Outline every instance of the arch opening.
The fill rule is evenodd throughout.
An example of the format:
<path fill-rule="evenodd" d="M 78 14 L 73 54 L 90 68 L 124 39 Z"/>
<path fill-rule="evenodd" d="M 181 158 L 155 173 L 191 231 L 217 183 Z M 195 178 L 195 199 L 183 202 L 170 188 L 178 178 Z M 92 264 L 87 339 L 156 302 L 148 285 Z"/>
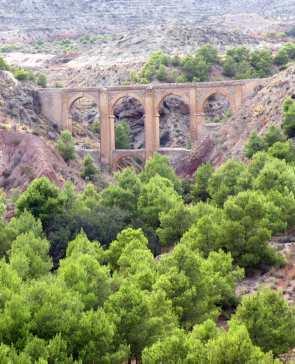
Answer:
<path fill-rule="evenodd" d="M 81 147 L 81 149 L 97 149 L 98 140 L 100 139 L 100 117 L 99 110 L 98 106 L 96 102 L 92 97 L 88 96 L 81 96 L 72 102 L 70 106 L 69 113 L 70 122 L 72 126 L 72 134 L 76 137 L 77 145 Z"/>
<path fill-rule="evenodd" d="M 114 121 L 115 133 L 115 149 L 119 150 L 122 149 L 145 149 L 145 112 L 144 107 L 140 101 L 134 97 L 129 96 L 125 96 L 116 102 L 113 108 Z"/>
<path fill-rule="evenodd" d="M 220 93 L 214 93 L 207 98 L 204 104 L 203 111 L 204 109 L 206 123 L 207 122 L 212 123 L 217 123 L 222 122 L 229 118 L 231 115 L 231 106 L 228 97 Z"/>
<path fill-rule="evenodd" d="M 190 112 L 189 105 L 184 101 L 182 97 L 174 95 L 167 95 L 161 102 L 159 106 L 159 126 L 160 148 L 180 148 L 191 149 L 190 122 Z"/>

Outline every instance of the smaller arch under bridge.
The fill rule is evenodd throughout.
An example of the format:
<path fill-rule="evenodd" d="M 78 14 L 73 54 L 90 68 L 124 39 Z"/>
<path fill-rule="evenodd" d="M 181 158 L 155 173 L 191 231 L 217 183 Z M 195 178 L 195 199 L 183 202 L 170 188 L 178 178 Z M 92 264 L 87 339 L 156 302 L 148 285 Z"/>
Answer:
<path fill-rule="evenodd" d="M 104 88 L 54 88 L 40 89 L 39 93 L 43 115 L 47 117 L 50 121 L 58 125 L 59 129 L 65 129 L 72 130 L 72 120 L 70 117 L 70 111 L 73 104 L 79 99 L 85 97 L 91 98 L 96 104 L 100 113 L 101 136 L 100 156 L 102 164 L 112 166 L 117 163 L 120 158 L 133 156 L 142 159 L 148 159 L 155 151 L 161 151 L 160 144 L 159 119 L 160 121 L 160 106 L 163 100 L 168 96 L 175 96 L 179 97 L 188 105 L 190 113 L 190 138 L 193 144 L 198 138 L 198 130 L 205 121 L 205 112 L 204 107 L 207 100 L 214 94 L 220 94 L 226 97 L 230 104 L 230 108 L 233 113 L 237 111 L 246 99 L 258 89 L 266 84 L 267 79 L 252 79 L 250 80 L 226 81 L 178 84 L 160 84 L 146 85 L 120 86 Z M 117 103 L 126 97 L 133 97 L 143 105 L 145 113 L 144 130 L 144 149 L 132 150 L 116 150 L 115 145 L 115 135 L 114 127 L 115 120 L 114 109 Z"/>

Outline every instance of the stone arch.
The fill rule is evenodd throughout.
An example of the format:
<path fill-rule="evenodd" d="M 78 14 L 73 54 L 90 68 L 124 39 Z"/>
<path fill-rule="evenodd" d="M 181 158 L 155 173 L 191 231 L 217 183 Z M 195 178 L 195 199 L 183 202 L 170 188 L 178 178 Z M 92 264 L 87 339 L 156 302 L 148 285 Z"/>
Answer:
<path fill-rule="evenodd" d="M 69 110 L 71 106 L 71 105 L 79 99 L 84 97 L 87 98 L 95 100 L 95 101 L 98 105 L 99 96 L 98 92 L 79 91 L 75 92 L 71 92 L 68 97 L 67 106 Z"/>
<path fill-rule="evenodd" d="M 204 114 L 205 121 L 210 122 L 219 122 L 224 121 L 230 116 L 232 112 L 234 107 L 231 96 L 228 92 L 224 90 L 220 90 L 216 89 L 208 95 L 203 101 L 202 106 L 202 110 Z"/>
<path fill-rule="evenodd" d="M 126 97 L 134 98 L 135 99 L 143 105 L 144 105 L 145 101 L 145 99 L 143 95 L 140 94 L 142 93 L 133 92 L 127 91 L 129 92 L 125 92 L 115 93 L 113 96 L 110 92 L 110 109 L 111 111 L 114 109 L 115 105 L 119 103 L 120 101 Z"/>
<path fill-rule="evenodd" d="M 111 114 L 114 120 L 113 126 L 114 130 L 115 142 L 115 149 L 145 149 L 145 124 L 146 114 L 144 101 L 145 100 L 135 94 L 129 93 L 127 94 L 121 95 L 114 100 L 116 101 L 111 103 Z M 120 128 L 128 131 L 129 137 L 130 142 L 128 148 L 124 147 L 118 145 L 116 141 L 116 130 L 120 131 L 115 128 Z"/>
<path fill-rule="evenodd" d="M 81 149 L 93 149 L 93 141 L 91 144 L 90 137 L 97 137 L 97 139 L 100 139 L 100 113 L 98 101 L 96 95 L 89 93 L 85 92 L 74 95 L 69 99 L 67 117 L 68 115 L 68 124 L 72 133 L 76 136 L 78 141 L 78 145 L 81 144 Z"/>
<path fill-rule="evenodd" d="M 159 124 L 159 142 L 160 148 L 180 148 L 191 149 L 191 117 L 192 113 L 189 99 L 181 93 L 172 92 L 170 93 L 166 93 L 160 100 L 158 104 Z"/>
<path fill-rule="evenodd" d="M 176 97 L 182 99 L 188 106 L 190 105 L 190 101 L 188 95 L 185 94 L 180 92 L 173 91 L 169 91 L 165 93 L 159 98 L 158 99 L 156 107 L 157 112 L 159 113 L 161 105 L 166 98 L 169 97 Z M 191 109 L 190 112 L 192 112 Z"/>

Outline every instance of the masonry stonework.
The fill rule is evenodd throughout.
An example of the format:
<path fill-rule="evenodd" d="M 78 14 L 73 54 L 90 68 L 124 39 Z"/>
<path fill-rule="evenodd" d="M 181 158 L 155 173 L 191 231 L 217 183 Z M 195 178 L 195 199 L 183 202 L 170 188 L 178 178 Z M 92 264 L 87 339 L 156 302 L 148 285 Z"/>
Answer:
<path fill-rule="evenodd" d="M 251 96 L 258 88 L 264 86 L 268 79 L 253 79 L 251 80 L 227 81 L 182 84 L 164 84 L 121 86 L 102 88 L 48 89 L 40 89 L 39 92 L 42 108 L 42 112 L 49 120 L 57 125 L 61 129 L 65 129 L 72 130 L 70 114 L 70 109 L 74 102 L 83 97 L 92 98 L 97 105 L 100 115 L 101 130 L 100 153 L 101 163 L 105 165 L 114 166 L 121 158 L 134 156 L 144 160 L 148 159 L 154 153 L 160 150 L 160 137 L 159 129 L 160 109 L 162 101 L 168 96 L 178 96 L 189 106 L 190 114 L 190 135 L 192 143 L 198 139 L 198 130 L 205 121 L 204 106 L 209 97 L 215 94 L 223 94 L 229 101 L 231 110 L 233 113 L 238 110 L 247 97 Z M 125 97 L 133 97 L 139 101 L 143 106 L 145 111 L 145 149 L 135 150 L 115 150 L 115 125 L 114 109 L 116 104 Z"/>

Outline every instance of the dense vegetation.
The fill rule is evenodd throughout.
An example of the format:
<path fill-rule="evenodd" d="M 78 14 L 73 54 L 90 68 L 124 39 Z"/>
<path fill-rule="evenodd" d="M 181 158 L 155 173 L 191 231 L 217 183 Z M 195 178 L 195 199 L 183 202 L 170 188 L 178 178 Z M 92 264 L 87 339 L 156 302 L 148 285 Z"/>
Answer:
<path fill-rule="evenodd" d="M 4 364 L 57 363 L 122 363 L 133 358 L 146 364 L 171 363 L 231 364 L 242 363 L 281 363 L 275 357 L 295 346 L 295 309 L 285 301 L 280 293 L 266 289 L 240 299 L 234 294 L 237 282 L 254 269 L 266 270 L 271 266 L 284 264 L 283 257 L 267 243 L 272 235 L 295 227 L 295 149 L 280 129 L 271 128 L 256 144 L 250 139 L 246 152 L 250 159 L 248 163 L 231 160 L 215 171 L 208 163 L 199 168 L 192 184 L 178 178 L 165 157 L 158 155 L 148 161 L 143 171 L 137 175 L 130 167 L 116 174 L 114 183 L 99 191 L 91 183 L 79 194 L 69 182 L 61 190 L 44 177 L 34 180 L 15 202 L 16 214 L 9 222 L 5 221 L 5 197 L 1 196 L 0 211 L 0 250 L 2 257 L 0 264 L 0 362 Z M 285 121 L 289 124 L 295 123 L 294 100 L 287 100 L 284 107 Z M 83 166 L 83 176 L 91 180 L 96 173 L 91 157 L 86 157 Z M 221 313 L 228 315 L 231 310 L 236 310 L 228 322 L 229 329 L 225 330 L 216 324 Z M 158 259 L 154 258 L 161 246 L 175 248 Z M 62 141 L 67 142 L 67 134 Z"/>
<path fill-rule="evenodd" d="M 204 46 L 198 49 L 195 54 L 183 56 L 170 55 L 160 51 L 152 54 L 140 71 L 131 74 L 131 81 L 138 83 L 148 83 L 157 80 L 163 82 L 177 82 L 175 83 L 198 81 L 196 82 L 208 81 L 213 67 L 220 69 L 224 76 L 237 79 L 261 78 L 270 76 L 278 67 L 282 67 L 295 60 L 295 45 L 292 43 L 286 43 L 274 56 L 269 49 L 260 49 L 251 51 L 245 47 L 239 47 L 228 50 L 225 55 L 219 55 L 216 49 L 210 45 Z"/>

